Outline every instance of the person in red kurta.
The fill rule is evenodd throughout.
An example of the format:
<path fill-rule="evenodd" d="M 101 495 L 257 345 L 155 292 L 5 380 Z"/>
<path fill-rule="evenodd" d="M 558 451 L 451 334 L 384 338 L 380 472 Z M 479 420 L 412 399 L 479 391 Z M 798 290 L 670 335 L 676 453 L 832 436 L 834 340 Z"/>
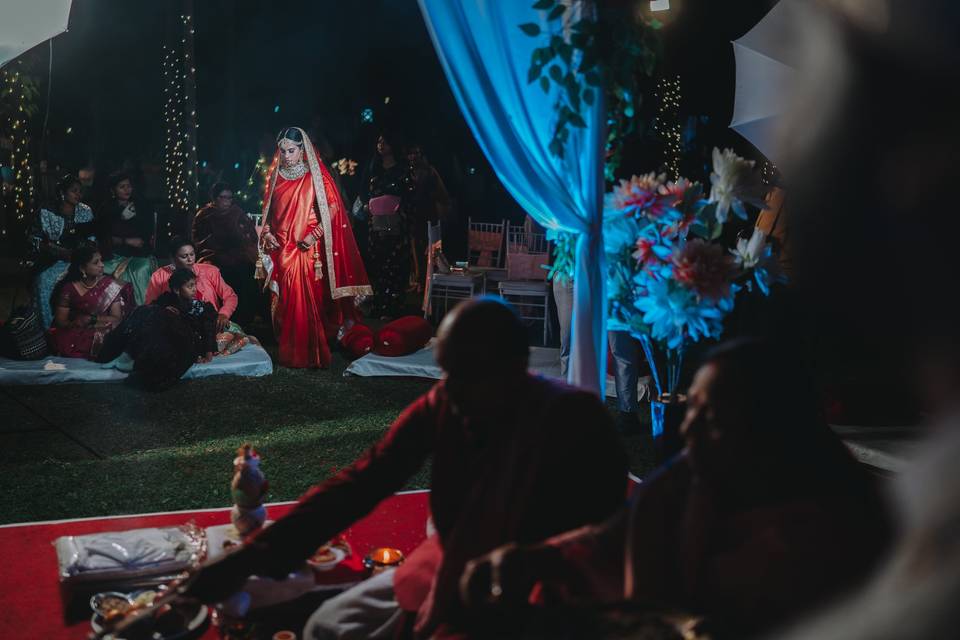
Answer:
<path fill-rule="evenodd" d="M 287 128 L 278 137 L 278 148 L 264 201 L 264 224 L 260 239 L 261 256 L 257 273 L 273 296 L 271 305 L 274 331 L 279 345 L 279 361 L 281 365 L 296 368 L 326 368 L 331 358 L 328 341 L 336 339 L 340 328 L 348 328 L 359 319 L 355 298 L 373 294 L 346 212 L 331 175 L 319 158 L 306 133 L 300 128 Z"/>
<path fill-rule="evenodd" d="M 530 542 L 573 526 L 603 521 L 625 502 L 627 459 L 603 403 L 593 394 L 529 374 L 527 331 L 515 312 L 500 299 L 482 298 L 462 303 L 446 316 L 439 330 L 437 357 L 446 377 L 404 411 L 380 441 L 350 467 L 306 493 L 291 512 L 245 542 L 243 548 L 200 570 L 188 588 L 188 595 L 214 602 L 241 588 L 248 574 L 282 576 L 301 565 L 316 549 L 402 487 L 432 455 L 430 503 L 436 531 L 394 574 L 393 585 L 387 584 L 388 599 L 370 611 L 368 618 L 377 618 L 384 608 L 403 609 L 416 619 L 417 637 L 455 637 L 477 624 L 510 624 L 504 619 L 481 621 L 468 618 L 457 597 L 457 585 L 466 561 L 509 541 Z M 376 620 L 359 620 L 370 632 L 379 625 Z M 362 594 L 365 582 L 337 598 L 348 598 L 358 589 Z M 354 630 L 354 637 L 368 637 L 372 634 Z"/>

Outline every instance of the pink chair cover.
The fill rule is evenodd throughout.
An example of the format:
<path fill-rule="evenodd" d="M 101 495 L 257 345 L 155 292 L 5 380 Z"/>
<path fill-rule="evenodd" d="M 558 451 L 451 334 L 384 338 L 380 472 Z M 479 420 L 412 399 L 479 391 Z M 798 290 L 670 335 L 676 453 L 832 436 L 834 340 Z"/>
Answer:
<path fill-rule="evenodd" d="M 543 253 L 507 253 L 507 274 L 508 280 L 546 280 L 547 270 L 542 267 L 549 262 L 547 254 Z"/>
<path fill-rule="evenodd" d="M 476 265 L 482 267 L 487 267 L 494 266 L 492 263 L 493 254 L 500 249 L 502 241 L 502 233 L 489 231 L 470 230 L 468 234 L 468 245 L 470 250 L 479 252 Z"/>

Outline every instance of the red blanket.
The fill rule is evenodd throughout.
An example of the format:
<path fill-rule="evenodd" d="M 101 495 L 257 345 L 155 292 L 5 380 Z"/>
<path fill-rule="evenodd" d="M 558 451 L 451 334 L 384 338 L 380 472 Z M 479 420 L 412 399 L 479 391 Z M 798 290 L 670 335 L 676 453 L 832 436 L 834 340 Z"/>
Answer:
<path fill-rule="evenodd" d="M 202 527 L 229 523 L 229 508 L 212 510 L 99 518 L 5 526 L 0 527 L 0 612 L 0 626 L 5 637 L 77 640 L 86 638 L 91 628 L 86 621 L 66 627 L 58 584 L 56 554 L 51 542 L 61 536 L 152 527 L 172 526 L 192 521 Z M 425 524 L 429 511 L 429 492 L 414 492 L 398 494 L 384 501 L 370 515 L 343 532 L 353 550 L 353 554 L 331 573 L 331 578 L 340 583 L 363 578 L 362 559 L 371 549 L 385 546 L 398 548 L 408 555 L 425 539 Z M 293 502 L 268 506 L 268 518 L 275 519 L 285 514 Z M 216 631 L 211 629 L 203 638 L 217 638 Z"/>

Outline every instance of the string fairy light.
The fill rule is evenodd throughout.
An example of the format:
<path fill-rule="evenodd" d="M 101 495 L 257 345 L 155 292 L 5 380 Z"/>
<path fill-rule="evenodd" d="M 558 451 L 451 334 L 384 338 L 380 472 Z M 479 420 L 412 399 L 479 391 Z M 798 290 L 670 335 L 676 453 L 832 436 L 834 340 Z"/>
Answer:
<path fill-rule="evenodd" d="M 32 206 L 35 190 L 30 168 L 31 159 L 28 123 L 24 106 L 27 99 L 25 81 L 27 76 L 18 69 L 23 61 L 17 61 L 16 66 L 0 71 L 0 86 L 4 87 L 2 93 L 10 95 L 17 106 L 8 117 L 8 127 L 10 131 L 11 145 L 9 157 L 9 165 L 14 174 L 14 198 L 17 222 L 23 222 Z"/>
<path fill-rule="evenodd" d="M 769 185 L 773 183 L 778 171 L 777 165 L 768 160 L 763 160 L 761 167 L 761 179 L 763 184 Z"/>
<path fill-rule="evenodd" d="M 256 187 L 259 182 L 263 182 L 263 189 L 260 190 L 261 196 L 257 206 L 257 212 L 262 210 L 264 194 L 266 190 L 270 173 L 270 164 L 266 157 L 261 156 L 257 160 L 247 180 L 244 188 L 238 192 L 239 198 L 244 204 L 248 203 L 250 196 L 247 189 L 253 189 L 254 192 L 259 191 Z"/>
<path fill-rule="evenodd" d="M 181 14 L 180 18 L 184 36 L 180 40 L 180 46 L 164 44 L 162 66 L 164 78 L 164 118 L 166 130 L 165 142 L 164 183 L 172 209 L 183 217 L 192 215 L 195 211 L 199 177 L 196 169 L 196 130 L 199 126 L 196 109 L 192 107 L 190 98 L 195 87 L 196 69 L 191 58 L 193 23 L 191 14 Z M 173 235 L 172 223 L 168 222 L 168 236 Z"/>
<path fill-rule="evenodd" d="M 664 164 L 671 179 L 678 179 L 680 175 L 680 165 L 683 147 L 682 142 L 682 130 L 680 119 L 681 85 L 680 75 L 672 77 L 665 77 L 660 79 L 656 90 L 656 95 L 659 100 L 659 111 L 654 125 L 656 133 L 665 141 L 664 157 Z"/>
<path fill-rule="evenodd" d="M 262 195 L 260 203 L 260 210 L 262 211 L 263 204 L 267 196 L 267 194 L 273 174 L 277 171 L 279 159 L 277 155 L 270 163 L 268 167 L 265 159 L 260 159 L 264 161 L 261 167 L 261 171 L 263 171 L 263 178 Z M 264 171 L 263 167 L 267 167 Z"/>

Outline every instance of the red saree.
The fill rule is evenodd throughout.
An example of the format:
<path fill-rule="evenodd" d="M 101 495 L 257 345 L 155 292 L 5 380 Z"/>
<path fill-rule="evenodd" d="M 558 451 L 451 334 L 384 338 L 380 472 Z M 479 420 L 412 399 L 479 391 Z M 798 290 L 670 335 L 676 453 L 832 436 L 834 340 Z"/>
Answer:
<path fill-rule="evenodd" d="M 265 221 L 280 245 L 279 249 L 262 256 L 266 286 L 272 293 L 272 320 L 279 347 L 279 361 L 282 366 L 297 368 L 326 368 L 331 362 L 329 340 L 336 339 L 339 328 L 349 321 L 355 321 L 360 317 L 353 301 L 356 296 L 373 294 L 346 213 L 330 173 L 319 161 L 307 136 L 303 133 L 307 174 L 297 179 L 287 181 L 274 170 L 265 199 Z M 309 236 L 318 226 L 322 234 L 320 240 L 308 250 L 302 251 L 296 244 Z"/>
<path fill-rule="evenodd" d="M 71 323 L 79 318 L 108 314 L 112 305 L 116 302 L 120 302 L 124 318 L 134 307 L 132 284 L 120 282 L 105 274 L 96 285 L 82 295 L 73 283 L 67 283 L 62 286 L 54 305 L 70 308 L 69 319 Z M 63 328 L 52 327 L 48 333 L 52 349 L 59 356 L 92 359 L 97 355 L 110 329 L 84 326 Z"/>

